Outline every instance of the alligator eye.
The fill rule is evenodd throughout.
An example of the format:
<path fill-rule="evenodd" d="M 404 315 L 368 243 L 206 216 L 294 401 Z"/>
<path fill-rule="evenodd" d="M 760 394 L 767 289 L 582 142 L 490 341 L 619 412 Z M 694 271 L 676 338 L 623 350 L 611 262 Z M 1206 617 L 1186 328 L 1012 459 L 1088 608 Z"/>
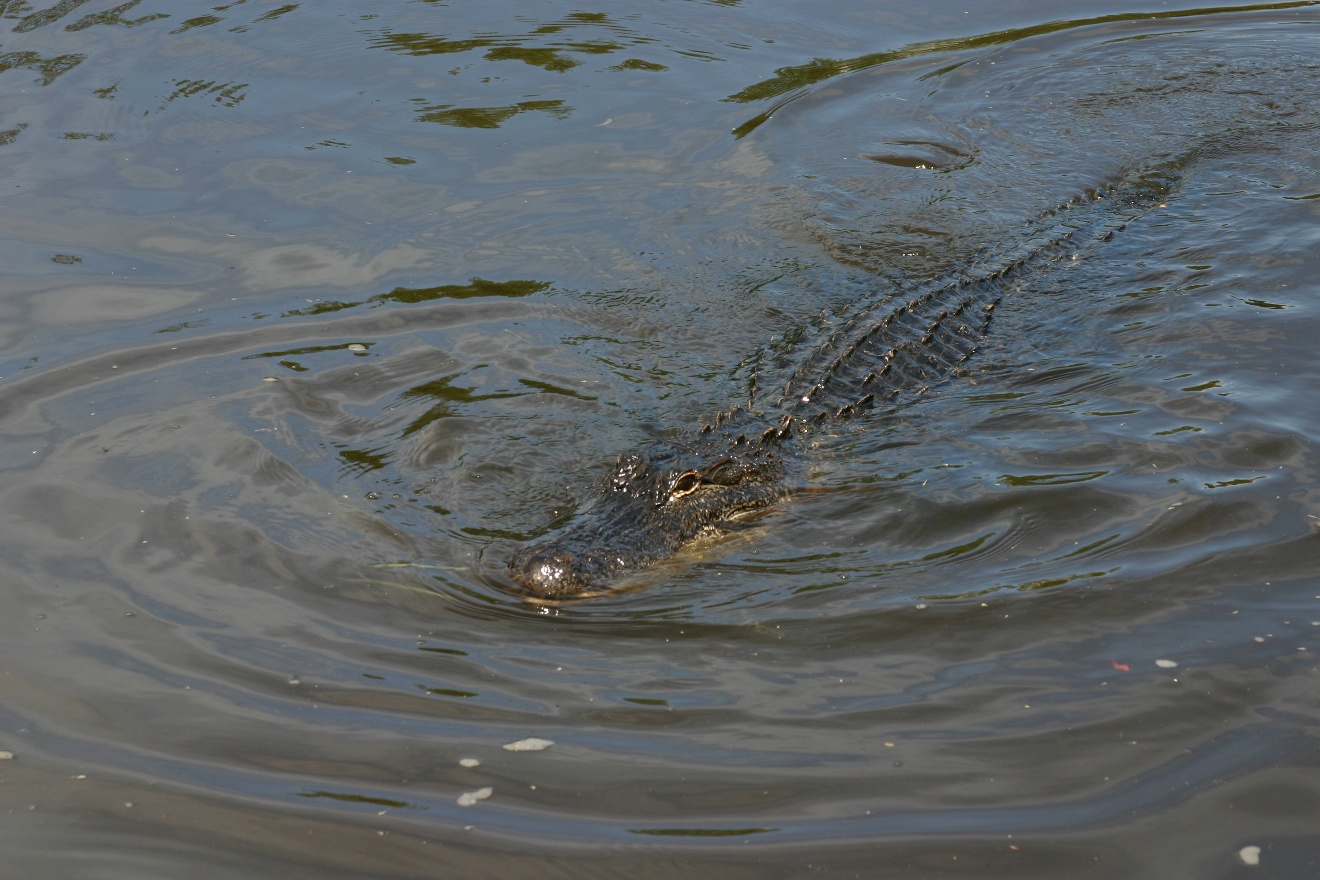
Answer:
<path fill-rule="evenodd" d="M 688 471 L 678 476 L 670 487 L 669 494 L 669 501 L 691 493 L 699 487 L 702 481 L 701 475 L 695 471 Z"/>

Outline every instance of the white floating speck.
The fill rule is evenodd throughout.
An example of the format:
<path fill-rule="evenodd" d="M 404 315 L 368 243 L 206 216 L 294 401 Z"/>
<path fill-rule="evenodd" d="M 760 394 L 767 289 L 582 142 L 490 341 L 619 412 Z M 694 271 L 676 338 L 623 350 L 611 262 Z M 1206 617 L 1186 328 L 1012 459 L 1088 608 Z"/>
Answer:
<path fill-rule="evenodd" d="M 1154 664 L 1158 667 L 1168 669 L 1175 668 L 1178 666 L 1178 662 L 1167 659 L 1157 659 Z"/>
<path fill-rule="evenodd" d="M 357 352 L 362 352 L 367 351 L 367 346 L 363 344 L 359 343 L 352 343 L 347 346 L 347 350 Z"/>
<path fill-rule="evenodd" d="M 474 768 L 480 766 L 480 761 L 475 758 L 463 758 L 458 761 L 460 766 L 467 768 Z"/>
<path fill-rule="evenodd" d="M 0 760 L 14 760 L 14 752 L 5 750 L 7 751 L 0 751 Z"/>
<path fill-rule="evenodd" d="M 467 807 L 474 805 L 480 801 L 490 798 L 493 793 L 493 788 L 489 787 L 484 787 L 471 792 L 466 792 L 456 799 L 459 806 Z"/>
<path fill-rule="evenodd" d="M 516 752 L 527 751 L 538 751 L 546 749 L 556 744 L 553 741 L 537 737 L 530 737 L 503 745 L 503 749 Z"/>
<path fill-rule="evenodd" d="M 1254 866 L 1259 865 L 1261 848 L 1257 846 L 1245 846 L 1238 851 L 1238 856 L 1245 865 Z"/>

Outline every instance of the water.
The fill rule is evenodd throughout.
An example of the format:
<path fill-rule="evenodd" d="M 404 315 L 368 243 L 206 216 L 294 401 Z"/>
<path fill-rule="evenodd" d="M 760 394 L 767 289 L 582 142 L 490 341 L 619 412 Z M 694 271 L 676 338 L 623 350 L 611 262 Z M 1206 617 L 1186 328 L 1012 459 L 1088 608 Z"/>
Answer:
<path fill-rule="evenodd" d="M 1320 859 L 1316 665 L 1320 619 L 1315 366 L 1320 13 L 1303 3 L 1220 9 L 1053 5 L 633 4 L 601 12 L 557 4 L 165 5 L 70 2 L 0 9 L 6 282 L 0 314 L 2 664 L 0 668 L 0 840 L 13 876 L 134 877 L 724 876 L 1310 877 Z M 673 560 L 619 595 L 555 610 L 524 604 L 503 574 L 509 556 L 570 514 L 620 451 L 693 427 L 747 393 L 752 379 L 800 361 L 858 307 L 1021 241 L 1031 219 L 1147 163 L 1177 159 L 1180 187 L 1112 239 L 1039 273 L 1003 303 L 971 376 L 952 379 L 912 406 L 817 438 L 809 489 L 741 534 Z M 503 749 L 528 736 L 555 742 L 542 752 Z"/>

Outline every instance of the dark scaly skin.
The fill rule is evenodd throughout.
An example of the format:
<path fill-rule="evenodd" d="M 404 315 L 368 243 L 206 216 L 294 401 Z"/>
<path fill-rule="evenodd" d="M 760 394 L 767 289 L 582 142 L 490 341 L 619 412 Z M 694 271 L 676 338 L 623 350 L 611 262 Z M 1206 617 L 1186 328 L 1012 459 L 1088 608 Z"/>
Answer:
<path fill-rule="evenodd" d="M 1030 223 L 1033 234 L 1012 252 L 919 288 L 905 298 L 887 297 L 860 309 L 791 375 L 780 398 L 759 409 L 734 409 L 688 437 L 624 454 L 569 524 L 548 541 L 523 549 L 510 561 L 510 577 L 534 596 L 553 599 L 600 594 L 620 579 L 672 557 L 694 542 L 727 531 L 733 523 L 779 503 L 800 487 L 804 439 L 821 427 L 878 408 L 889 410 L 905 406 L 937 384 L 956 375 L 979 348 L 999 301 L 1028 276 L 1109 238 L 1129 220 L 1156 207 L 1173 190 L 1190 155 L 1130 173 L 1115 184 L 1090 191 Z"/>
<path fill-rule="evenodd" d="M 510 564 L 513 578 L 533 593 L 551 598 L 595 592 L 624 576 L 667 559 L 698 539 L 723 532 L 730 523 L 775 504 L 790 492 L 788 469 L 797 462 L 777 443 L 717 432 L 713 427 L 691 438 L 652 446 L 620 456 L 615 467 L 561 539 L 523 550 Z"/>

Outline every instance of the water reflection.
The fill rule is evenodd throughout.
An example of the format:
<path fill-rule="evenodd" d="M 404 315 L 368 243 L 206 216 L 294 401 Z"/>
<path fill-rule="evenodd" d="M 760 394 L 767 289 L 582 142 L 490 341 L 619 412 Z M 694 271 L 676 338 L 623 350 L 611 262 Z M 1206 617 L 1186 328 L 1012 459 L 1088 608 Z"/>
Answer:
<path fill-rule="evenodd" d="M 620 53 L 656 43 L 656 38 L 612 19 L 608 13 L 573 12 L 520 33 L 493 33 L 460 39 L 424 33 L 401 33 L 384 30 L 373 33 L 369 47 L 421 57 L 479 53 L 484 62 L 518 62 L 552 73 L 565 73 L 583 64 L 587 57 Z M 419 121 L 466 128 L 495 129 L 522 113 L 543 112 L 565 120 L 575 109 L 562 99 L 548 98 L 525 100 L 501 106 L 461 106 L 415 98 L 415 118 Z M 663 71 L 668 69 L 664 64 L 641 57 L 630 57 L 608 67 L 593 71 L 597 75 L 609 71 Z M 605 36 L 576 38 L 581 30 L 603 32 Z M 449 74 L 459 74 L 472 65 L 468 62 L 450 70 Z"/>
<path fill-rule="evenodd" d="M 86 59 L 85 55 L 71 54 L 44 58 L 36 53 L 19 51 L 0 54 L 0 72 L 18 68 L 27 68 L 39 74 L 38 84 L 45 86 L 52 84 L 59 76 L 71 70 Z"/>
<path fill-rule="evenodd" d="M 1135 12 L 1058 20 L 1036 25 L 953 39 L 941 39 L 910 44 L 895 51 L 878 52 L 845 59 L 813 59 L 809 64 L 780 68 L 774 76 L 729 96 L 724 100 L 740 103 L 752 103 L 775 99 L 790 92 L 798 91 L 836 77 L 910 58 L 936 54 L 952 55 L 966 50 L 991 48 L 1010 45 L 1035 37 L 1071 30 L 1107 24 L 1172 20 L 1223 13 L 1242 13 L 1305 8 L 1314 5 L 1310 0 L 1289 0 L 1285 2 L 1223 7 L 1198 8 L 1145 12 Z M 923 75 L 927 78 L 943 77 L 966 63 L 965 58 L 938 66 Z M 753 129 L 740 129 L 738 134 L 743 135 Z"/>
<path fill-rule="evenodd" d="M 467 285 L 441 285 L 425 288 L 396 288 L 388 293 L 378 294 L 361 301 L 333 301 L 319 302 L 307 308 L 288 310 L 281 317 L 307 316 L 325 314 L 368 304 L 375 306 L 393 302 L 411 304 L 444 299 L 464 299 L 474 297 L 520 297 L 542 292 L 550 287 L 550 283 L 525 280 L 494 282 L 474 277 Z"/>
<path fill-rule="evenodd" d="M 1197 877 L 1231 874 L 1244 846 L 1261 846 L 1261 870 L 1302 877 L 1315 853 L 1315 670 L 1320 504 L 1310 372 L 1316 329 L 1316 10 L 1293 2 L 1218 11 L 1092 6 L 1069 22 L 1052 6 L 636 4 L 602 12 L 560 5 L 68 3 L 3 3 L 5 291 L 0 298 L 0 582 L 0 744 L 8 866 L 30 876 L 610 876 L 862 874 L 1116 877 L 1174 863 Z M 620 451 L 694 426 L 799 364 L 859 308 L 998 251 L 1040 213 L 1094 192 L 1126 167 L 1188 151 L 1196 153 L 1181 191 L 1107 242 L 1010 293 L 978 360 L 918 405 L 821 436 L 796 501 L 591 603 L 529 605 L 502 574 L 515 549 L 567 518 Z M 504 748 L 532 736 L 555 743 L 536 753 Z"/>

